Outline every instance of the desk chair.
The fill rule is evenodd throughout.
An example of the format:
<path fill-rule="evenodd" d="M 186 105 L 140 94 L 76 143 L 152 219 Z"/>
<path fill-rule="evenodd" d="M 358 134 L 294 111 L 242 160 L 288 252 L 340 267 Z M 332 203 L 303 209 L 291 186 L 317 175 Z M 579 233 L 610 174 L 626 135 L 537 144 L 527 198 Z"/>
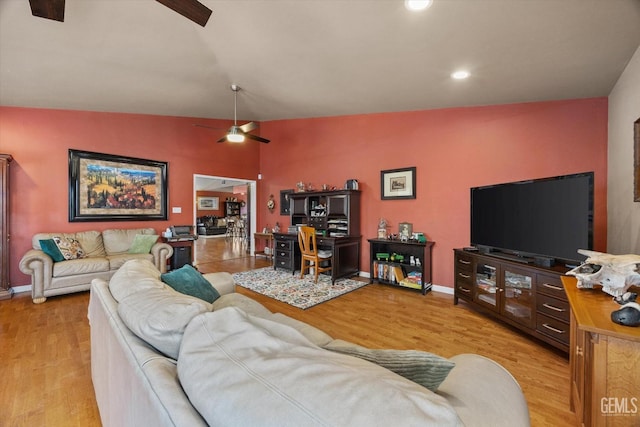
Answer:
<path fill-rule="evenodd" d="M 300 278 L 304 277 L 305 271 L 313 267 L 314 271 L 315 283 L 317 283 L 319 273 L 332 270 L 332 251 L 317 249 L 315 228 L 306 226 L 301 226 L 299 229 L 298 238 L 301 254 L 301 274 Z M 328 262 L 329 266 L 322 266 L 322 264 Z"/>

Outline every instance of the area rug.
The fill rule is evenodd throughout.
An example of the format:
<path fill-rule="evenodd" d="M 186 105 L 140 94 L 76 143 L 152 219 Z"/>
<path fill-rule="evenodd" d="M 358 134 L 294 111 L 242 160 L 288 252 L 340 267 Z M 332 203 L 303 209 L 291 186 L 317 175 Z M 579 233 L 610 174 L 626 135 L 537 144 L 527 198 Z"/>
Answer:
<path fill-rule="evenodd" d="M 345 279 L 338 279 L 332 286 L 330 276 L 320 275 L 316 284 L 312 275 L 306 275 L 301 280 L 299 272 L 293 275 L 289 271 L 275 270 L 271 267 L 257 269 L 233 274 L 236 284 L 256 292 L 302 309 L 306 309 L 355 290 L 368 284 L 368 282 Z"/>

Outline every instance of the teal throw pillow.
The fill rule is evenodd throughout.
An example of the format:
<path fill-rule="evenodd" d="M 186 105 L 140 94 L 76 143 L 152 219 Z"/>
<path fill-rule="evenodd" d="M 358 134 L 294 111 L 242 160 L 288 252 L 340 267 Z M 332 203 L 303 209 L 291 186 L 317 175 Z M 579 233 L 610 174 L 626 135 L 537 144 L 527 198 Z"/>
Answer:
<path fill-rule="evenodd" d="M 221 296 L 218 292 L 203 276 L 203 275 L 190 265 L 187 264 L 182 267 L 173 271 L 161 275 L 161 280 L 178 292 L 198 298 L 211 303 L 212 303 Z"/>
<path fill-rule="evenodd" d="M 39 240 L 40 246 L 42 250 L 46 254 L 51 257 L 54 262 L 59 262 L 64 261 L 64 257 L 56 244 L 53 239 L 48 239 L 44 240 Z"/>
<path fill-rule="evenodd" d="M 133 241 L 131 246 L 128 251 L 128 253 L 137 254 L 146 254 L 150 253 L 151 249 L 156 242 L 160 236 L 156 235 L 136 234 Z"/>

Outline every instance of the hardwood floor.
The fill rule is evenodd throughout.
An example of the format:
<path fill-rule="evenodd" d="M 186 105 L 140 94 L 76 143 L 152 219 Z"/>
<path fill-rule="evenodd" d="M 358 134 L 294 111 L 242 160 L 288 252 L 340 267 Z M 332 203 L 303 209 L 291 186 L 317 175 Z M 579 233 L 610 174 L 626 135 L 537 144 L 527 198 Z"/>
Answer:
<path fill-rule="evenodd" d="M 451 295 L 432 292 L 423 297 L 418 292 L 379 285 L 368 285 L 358 290 L 306 310 L 302 310 L 238 287 L 237 291 L 257 300 L 273 311 L 278 311 L 318 327 L 332 336 L 374 348 L 421 349 L 447 357 L 461 353 L 477 353 L 496 360 L 511 372 L 521 385 L 528 402 L 533 426 L 577 426 L 575 415 L 569 411 L 569 366 L 567 357 L 537 341 L 475 312 L 464 303 L 454 306 Z M 17 294 L 13 299 L 0 302 L 0 426 L 100 426 L 100 421 L 90 376 L 90 355 L 89 328 L 86 316 L 89 292 L 49 298 L 44 304 L 33 305 L 29 294 Z M 218 271 L 237 272 L 269 265 L 268 259 L 247 257 L 244 244 L 232 239 L 210 238 L 197 240 L 198 268 L 204 273 Z"/>

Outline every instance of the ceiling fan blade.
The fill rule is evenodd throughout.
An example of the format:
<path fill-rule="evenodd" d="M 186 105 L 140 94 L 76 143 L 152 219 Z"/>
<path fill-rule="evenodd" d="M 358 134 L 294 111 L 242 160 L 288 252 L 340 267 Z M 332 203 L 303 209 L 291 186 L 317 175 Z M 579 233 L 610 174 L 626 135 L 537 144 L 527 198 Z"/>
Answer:
<path fill-rule="evenodd" d="M 262 137 L 251 134 L 246 133 L 245 136 L 247 138 L 258 141 L 264 143 L 269 143 L 270 141 L 269 139 L 263 138 Z"/>
<path fill-rule="evenodd" d="M 216 142 L 219 143 L 226 142 L 227 140 L 226 134 L 225 136 L 224 136 Z"/>
<path fill-rule="evenodd" d="M 193 126 L 198 127 L 210 129 L 217 130 L 223 130 L 224 128 L 213 127 L 205 125 L 197 124 L 193 124 Z"/>
<path fill-rule="evenodd" d="M 249 122 L 245 124 L 240 126 L 239 126 L 242 131 L 242 132 L 247 133 L 252 131 L 258 128 L 258 125 L 254 122 Z"/>
<path fill-rule="evenodd" d="M 64 22 L 65 0 L 29 0 L 30 5 L 33 16 Z"/>
<path fill-rule="evenodd" d="M 212 11 L 197 0 L 155 0 L 203 27 L 205 27 L 212 12 Z"/>

